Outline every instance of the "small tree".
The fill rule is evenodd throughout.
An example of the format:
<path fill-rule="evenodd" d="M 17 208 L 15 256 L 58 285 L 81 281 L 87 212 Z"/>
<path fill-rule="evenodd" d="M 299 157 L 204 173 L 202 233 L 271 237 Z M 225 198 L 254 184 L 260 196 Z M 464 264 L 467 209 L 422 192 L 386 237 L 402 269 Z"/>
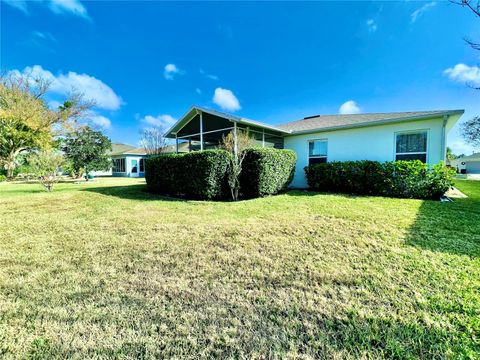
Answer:
<path fill-rule="evenodd" d="M 46 150 L 35 153 L 28 158 L 28 160 L 33 172 L 34 172 L 40 182 L 48 192 L 52 192 L 54 184 L 58 182 L 58 176 L 57 176 L 59 169 L 64 163 L 64 159 L 62 155 L 57 152 L 50 150 Z"/>
<path fill-rule="evenodd" d="M 108 170 L 111 166 L 111 161 L 107 150 L 111 150 L 111 142 L 109 138 L 104 135 L 99 131 L 93 131 L 90 127 L 86 126 L 69 134 L 65 139 L 63 149 L 66 159 L 70 161 L 71 166 L 75 173 L 80 177 L 84 172 L 88 179 L 88 174 L 90 171 L 101 170 Z"/>
<path fill-rule="evenodd" d="M 450 162 L 451 161 L 455 159 L 456 159 L 456 155 L 454 154 L 453 153 L 451 148 L 449 147 L 447 147 L 446 150 L 446 160 Z"/>
<path fill-rule="evenodd" d="M 163 132 L 161 128 L 156 127 L 154 128 L 143 129 L 141 132 L 141 137 L 140 142 L 141 146 L 145 149 L 146 153 L 150 155 L 154 155 L 159 154 L 163 152 L 167 143 L 166 139 L 163 134 Z"/>
<path fill-rule="evenodd" d="M 244 150 L 252 146 L 253 142 L 247 130 L 246 132 L 238 130 L 236 140 L 233 131 L 222 137 L 222 147 L 233 154 L 228 171 L 227 177 L 233 201 L 237 201 L 239 197 L 240 185 L 240 176 L 241 174 L 243 161 L 246 155 Z"/>

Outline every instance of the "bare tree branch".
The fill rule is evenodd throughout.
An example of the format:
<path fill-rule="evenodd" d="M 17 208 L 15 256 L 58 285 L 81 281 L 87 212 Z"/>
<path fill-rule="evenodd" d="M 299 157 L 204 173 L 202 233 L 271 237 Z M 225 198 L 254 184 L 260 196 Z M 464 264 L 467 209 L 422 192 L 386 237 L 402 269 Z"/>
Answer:
<path fill-rule="evenodd" d="M 167 141 L 163 134 L 163 130 L 157 127 L 153 128 L 145 129 L 141 131 L 141 138 L 140 142 L 141 146 L 145 149 L 146 153 L 150 155 L 160 154 L 164 151 L 167 144 Z"/>

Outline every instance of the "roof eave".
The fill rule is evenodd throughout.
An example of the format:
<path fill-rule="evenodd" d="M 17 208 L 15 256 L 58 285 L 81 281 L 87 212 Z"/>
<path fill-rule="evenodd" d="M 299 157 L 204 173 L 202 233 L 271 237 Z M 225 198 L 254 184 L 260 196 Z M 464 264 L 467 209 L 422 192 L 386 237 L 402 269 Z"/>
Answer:
<path fill-rule="evenodd" d="M 352 124 L 319 128 L 304 130 L 297 131 L 293 130 L 290 131 L 289 135 L 299 135 L 313 133 L 332 131 L 339 130 L 355 128 L 383 125 L 393 123 L 431 119 L 448 115 L 462 115 L 464 112 L 464 110 L 451 110 L 453 111 L 440 112 L 435 114 L 431 114 L 419 116 L 405 117 L 390 119 L 379 121 L 374 121 L 356 124 Z"/>

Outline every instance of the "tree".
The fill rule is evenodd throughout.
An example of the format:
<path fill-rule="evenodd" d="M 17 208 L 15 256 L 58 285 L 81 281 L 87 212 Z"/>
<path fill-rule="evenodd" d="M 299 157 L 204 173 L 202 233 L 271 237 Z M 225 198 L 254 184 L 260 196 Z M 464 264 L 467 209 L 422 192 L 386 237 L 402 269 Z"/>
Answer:
<path fill-rule="evenodd" d="M 466 142 L 470 143 L 471 144 L 475 147 L 479 147 L 480 149 L 480 116 L 477 116 L 463 123 L 461 128 L 462 134 Z"/>
<path fill-rule="evenodd" d="M 54 184 L 58 181 L 57 175 L 60 167 L 64 164 L 64 160 L 63 156 L 59 153 L 52 150 L 43 150 L 45 151 L 40 151 L 33 154 L 28 158 L 29 163 L 33 171 L 37 177 L 39 181 L 45 188 L 50 193 L 53 189 Z"/>
<path fill-rule="evenodd" d="M 244 150 L 252 146 L 253 142 L 248 131 L 243 131 L 239 130 L 237 133 L 236 140 L 234 133 L 230 132 L 222 138 L 222 147 L 233 154 L 228 171 L 227 177 L 233 201 L 237 201 L 239 197 L 240 183 L 240 177 L 242 169 L 242 165 L 246 154 Z"/>
<path fill-rule="evenodd" d="M 0 164 L 7 172 L 7 177 L 12 178 L 16 165 L 16 158 L 22 152 L 30 150 L 49 149 L 55 145 L 54 140 L 63 130 L 72 128 L 77 119 L 85 114 L 92 104 L 83 101 L 82 95 L 75 93 L 56 110 L 49 109 L 43 98 L 49 87 L 49 83 L 41 79 L 33 79 L 29 76 L 19 75 L 12 75 L 8 76 L 0 76 Z"/>
<path fill-rule="evenodd" d="M 451 161 L 455 159 L 456 159 L 456 157 L 453 153 L 451 148 L 449 147 L 447 147 L 446 150 L 446 157 L 447 161 Z"/>
<path fill-rule="evenodd" d="M 144 129 L 141 133 L 141 138 L 140 142 L 141 146 L 145 149 L 146 153 L 150 155 L 159 154 L 163 152 L 167 143 L 166 139 L 163 135 L 162 128 L 154 128 Z"/>
<path fill-rule="evenodd" d="M 84 173 L 88 176 L 89 171 L 102 170 L 108 170 L 111 166 L 111 161 L 107 152 L 111 149 L 111 142 L 109 138 L 104 135 L 99 131 L 95 131 L 89 127 L 85 126 L 68 134 L 64 141 L 63 150 L 65 154 L 65 158 L 70 161 L 72 167 L 75 173 L 80 176 Z"/>

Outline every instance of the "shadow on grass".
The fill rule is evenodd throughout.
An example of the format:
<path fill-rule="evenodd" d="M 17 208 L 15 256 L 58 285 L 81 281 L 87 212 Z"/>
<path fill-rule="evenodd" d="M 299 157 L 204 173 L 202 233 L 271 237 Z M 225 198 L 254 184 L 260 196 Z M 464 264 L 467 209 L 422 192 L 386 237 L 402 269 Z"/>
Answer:
<path fill-rule="evenodd" d="M 154 200 L 186 202 L 190 200 L 187 199 L 174 197 L 170 197 L 157 194 L 147 191 L 147 186 L 144 184 L 137 184 L 133 185 L 117 186 L 95 187 L 89 187 L 80 190 L 83 191 L 92 192 L 108 196 L 112 196 L 124 199 L 145 201 L 146 200 Z"/>
<path fill-rule="evenodd" d="M 429 325 L 421 321 L 415 322 L 401 322 L 397 320 L 371 317 L 365 318 L 359 316 L 355 310 L 351 310 L 345 317 L 330 317 L 297 313 L 298 309 L 286 312 L 272 311 L 271 307 L 260 312 L 259 323 L 253 322 L 255 328 L 241 332 L 234 340 L 227 342 L 219 336 L 208 339 L 209 347 L 205 348 L 203 334 L 207 333 L 209 324 L 221 330 L 228 326 L 228 321 L 208 317 L 203 324 L 198 321 L 190 336 L 197 341 L 193 342 L 185 342 L 184 337 L 179 334 L 174 333 L 164 338 L 162 346 L 151 348 L 157 358 L 195 357 L 201 351 L 206 358 L 285 358 L 293 350 L 303 357 L 324 359 L 345 357 L 352 358 L 430 359 L 435 358 L 444 358 L 445 353 L 451 353 L 451 357 L 466 358 L 480 350 L 471 337 L 466 337 L 450 329 Z M 108 347 L 98 346 L 84 349 L 80 357 L 111 357 L 144 358 L 147 353 L 147 344 L 141 340 L 129 339 Z M 68 345 L 61 344 L 44 337 L 37 337 L 30 343 L 28 358 L 60 358 L 69 357 L 78 352 Z M 317 325 L 314 330 L 304 327 L 305 317 L 308 317 L 309 323 Z"/>

